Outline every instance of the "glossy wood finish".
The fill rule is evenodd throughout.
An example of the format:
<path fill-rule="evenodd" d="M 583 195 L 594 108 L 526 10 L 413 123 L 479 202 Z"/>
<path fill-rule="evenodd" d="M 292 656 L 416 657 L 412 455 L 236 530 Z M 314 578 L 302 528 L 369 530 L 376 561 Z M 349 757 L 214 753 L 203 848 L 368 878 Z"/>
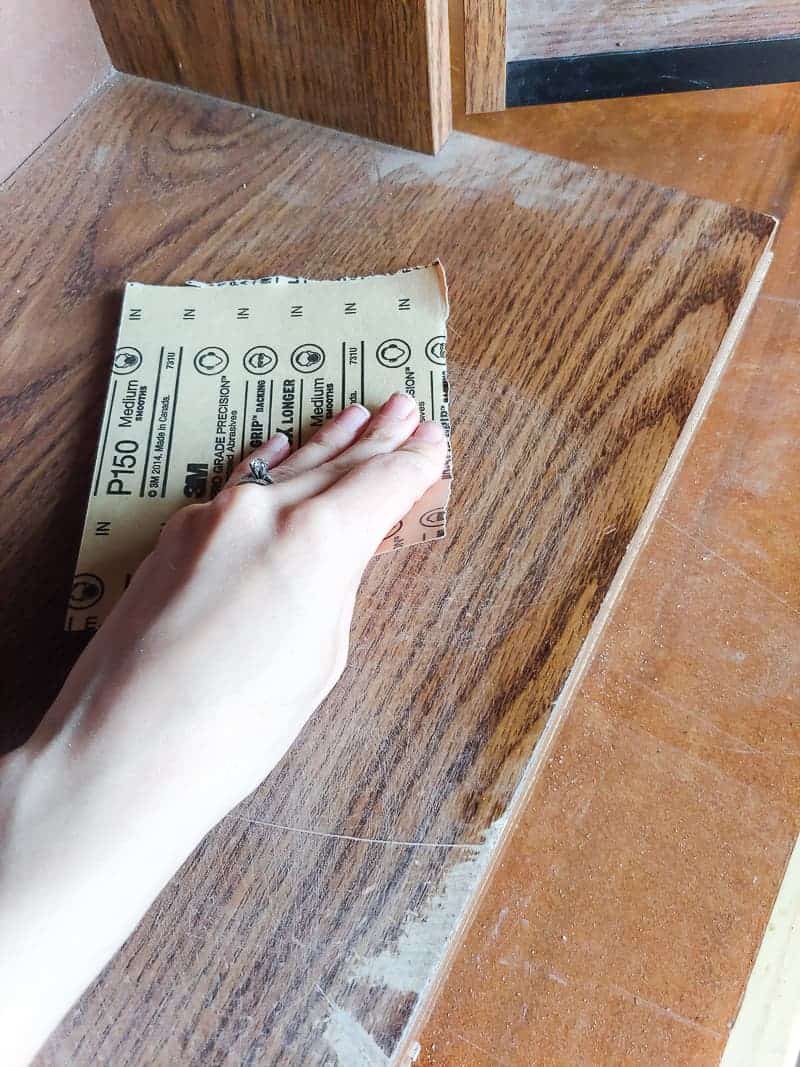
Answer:
<path fill-rule="evenodd" d="M 81 640 L 60 630 L 81 524 L 122 281 L 160 282 L 278 273 L 326 276 L 386 271 L 441 256 L 448 268 L 456 482 L 447 544 L 384 557 L 371 565 L 359 598 L 349 667 L 341 683 L 272 777 L 204 842 L 42 1054 L 41 1064 L 382 1063 L 395 1049 L 488 865 L 514 791 L 773 228 L 769 218 L 462 135 L 455 135 L 435 160 L 136 81 L 116 79 L 2 191 L 2 218 L 13 225 L 2 256 L 10 294 L 4 308 L 3 550 L 5 655 L 6 741 L 25 735 L 77 652 Z"/>
<path fill-rule="evenodd" d="M 501 856 L 426 1028 L 418 1033 L 421 1067 L 574 1067 L 575 1063 L 717 1067 L 800 826 L 800 579 L 796 562 L 800 525 L 800 362 L 800 205 L 797 142 L 800 135 L 800 86 L 788 85 L 534 109 L 455 121 L 479 133 L 648 178 L 680 183 L 699 195 L 716 195 L 781 217 L 775 260 L 749 323 L 602 639 L 584 683 L 567 712 L 565 726 Z"/>
<path fill-rule="evenodd" d="M 189 5 L 181 0 L 135 0 L 121 5 L 112 0 L 90 0 L 115 66 L 120 70 L 423 151 L 436 152 L 449 134 L 451 118 L 446 0 L 283 0 L 277 3 L 254 3 L 250 0 L 213 0 Z"/>
<path fill-rule="evenodd" d="M 797 34 L 800 30 L 800 3 L 796 0 L 649 0 L 644 4 L 639 0 L 562 0 L 553 6 L 544 0 L 508 0 L 508 59 L 543 58 L 621 51 L 629 51 L 759 39 Z"/>
<path fill-rule="evenodd" d="M 506 0 L 463 0 L 464 48 L 464 66 L 467 113 L 494 112 L 505 109 L 506 97 L 506 33 L 507 13 Z"/>

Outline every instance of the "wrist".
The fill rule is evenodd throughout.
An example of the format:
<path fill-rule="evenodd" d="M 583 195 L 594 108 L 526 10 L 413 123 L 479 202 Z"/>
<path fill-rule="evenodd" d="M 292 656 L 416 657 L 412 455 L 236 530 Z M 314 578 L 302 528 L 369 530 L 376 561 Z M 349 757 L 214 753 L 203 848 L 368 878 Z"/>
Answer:
<path fill-rule="evenodd" d="M 20 774 L 41 804 L 66 807 L 82 832 L 105 836 L 109 857 L 138 850 L 146 854 L 152 864 L 161 860 L 175 867 L 230 808 L 224 777 L 213 773 L 219 751 L 212 745 L 204 746 L 199 734 L 176 728 L 173 713 L 173 700 L 148 672 L 127 683 L 112 677 L 85 689 L 66 688 L 29 742 L 20 751 Z M 189 694 L 182 703 L 190 704 Z"/>
<path fill-rule="evenodd" d="M 206 822 L 178 810 L 132 779 L 132 767 L 118 769 L 109 758 L 112 746 L 100 743 L 75 746 L 68 731 L 43 732 L 0 762 L 0 1047 L 0 1059 L 6 1065 L 27 1063 L 45 1037 L 133 931 L 144 913 L 208 828 Z"/>

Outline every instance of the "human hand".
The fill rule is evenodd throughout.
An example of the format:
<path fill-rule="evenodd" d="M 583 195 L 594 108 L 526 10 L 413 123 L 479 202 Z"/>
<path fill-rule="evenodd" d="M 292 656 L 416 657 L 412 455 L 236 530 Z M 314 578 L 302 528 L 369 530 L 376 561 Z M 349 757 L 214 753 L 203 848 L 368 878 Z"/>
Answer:
<path fill-rule="evenodd" d="M 420 424 L 416 402 L 396 394 L 373 416 L 357 405 L 346 409 L 292 456 L 285 436 L 274 437 L 254 454 L 268 463 L 275 485 L 236 484 L 248 470 L 245 462 L 213 502 L 184 507 L 166 525 L 155 549 L 139 568 L 128 590 L 75 666 L 59 696 L 30 742 L 0 762 L 0 1059 L 8 1066 L 26 1063 L 61 1016 L 124 941 L 164 885 L 206 833 L 271 771 L 343 671 L 355 594 L 365 566 L 387 532 L 441 475 L 447 453 L 443 430 L 435 423 Z"/>
<path fill-rule="evenodd" d="M 112 747 L 118 775 L 129 765 L 132 779 L 171 784 L 181 794 L 201 780 L 215 820 L 255 788 L 281 757 L 344 670 L 355 593 L 366 565 L 388 530 L 441 475 L 447 449 L 440 425 L 420 422 L 414 400 L 402 393 L 394 395 L 373 417 L 360 405 L 348 407 L 291 456 L 285 435 L 274 436 L 234 471 L 227 486 L 211 503 L 185 506 L 167 522 L 156 548 L 138 570 L 129 589 L 70 677 L 65 694 L 67 707 L 83 710 L 59 724 L 81 748 Z M 239 484 L 254 457 L 266 461 L 274 485 Z"/>

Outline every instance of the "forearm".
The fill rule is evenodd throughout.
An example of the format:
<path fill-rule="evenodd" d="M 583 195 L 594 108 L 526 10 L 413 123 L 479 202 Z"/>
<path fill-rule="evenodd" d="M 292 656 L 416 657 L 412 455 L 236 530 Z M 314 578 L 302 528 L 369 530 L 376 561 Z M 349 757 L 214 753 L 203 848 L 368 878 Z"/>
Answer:
<path fill-rule="evenodd" d="M 246 467 L 234 469 L 230 484 L 210 503 L 183 508 L 165 525 L 155 549 L 138 569 L 126 593 L 73 669 L 62 693 L 30 743 L 0 764 L 0 1065 L 24 1065 L 137 924 L 153 900 L 204 835 L 263 780 L 283 756 L 344 668 L 356 587 L 365 566 L 386 533 L 442 475 L 447 449 L 442 428 L 418 423 L 418 408 L 410 398 L 397 394 L 373 416 L 358 405 L 347 408 L 286 461 L 290 443 L 279 434 L 256 451 L 273 476 L 269 486 L 240 485 Z"/>
<path fill-rule="evenodd" d="M 0 1061 L 8 1067 L 27 1063 L 53 1028 L 127 938 L 159 892 L 222 812 L 212 806 L 178 801 L 174 793 L 155 788 L 134 762 L 113 761 L 111 743 L 82 744 L 65 728 L 42 745 L 38 737 L 0 763 Z"/>

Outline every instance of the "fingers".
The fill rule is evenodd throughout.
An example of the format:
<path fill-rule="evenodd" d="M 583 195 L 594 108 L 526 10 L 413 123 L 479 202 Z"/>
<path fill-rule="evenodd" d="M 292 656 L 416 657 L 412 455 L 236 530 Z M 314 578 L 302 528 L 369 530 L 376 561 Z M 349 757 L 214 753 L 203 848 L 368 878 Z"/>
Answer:
<path fill-rule="evenodd" d="M 333 510 L 339 523 L 347 527 L 349 535 L 360 544 L 366 562 L 393 525 L 407 514 L 416 502 L 442 475 L 447 453 L 446 434 L 438 423 L 426 422 L 419 425 L 412 436 L 394 451 L 377 455 L 354 467 L 333 484 L 320 500 Z"/>
<path fill-rule="evenodd" d="M 250 454 L 233 470 L 227 485 L 234 486 L 249 473 L 250 461 L 258 458 L 266 462 L 275 483 L 281 482 L 313 468 L 331 459 L 352 444 L 360 432 L 370 419 L 370 412 L 360 404 L 354 404 L 342 410 L 318 431 L 309 442 L 292 455 L 287 437 L 279 432 Z"/>
<path fill-rule="evenodd" d="M 268 468 L 272 468 L 287 456 L 290 451 L 289 441 L 285 434 L 277 433 L 270 438 L 262 445 L 256 449 L 234 468 L 229 478 L 225 488 L 235 487 L 242 478 L 249 474 L 249 465 L 252 459 L 260 458 L 266 463 Z"/>
<path fill-rule="evenodd" d="M 407 441 L 419 424 L 419 411 L 416 401 L 405 393 L 396 393 L 379 409 L 353 444 L 328 461 L 280 484 L 281 504 L 292 506 L 317 495 L 327 489 L 345 474 L 356 466 L 379 455 L 391 452 Z M 286 465 L 290 467 L 295 460 L 292 456 Z M 283 466 L 275 471 L 276 481 Z"/>
<path fill-rule="evenodd" d="M 419 423 L 419 408 L 413 397 L 397 392 L 372 416 L 359 405 L 351 405 L 329 422 L 304 446 L 291 456 L 288 441 L 282 433 L 274 436 L 234 469 L 227 486 L 234 486 L 249 473 L 249 462 L 256 457 L 265 461 L 275 484 L 267 489 L 259 488 L 260 500 L 281 509 L 312 503 L 316 497 L 324 502 L 325 514 L 357 542 L 366 560 L 388 531 L 442 475 L 447 451 L 445 432 L 438 423 Z"/>
<path fill-rule="evenodd" d="M 368 409 L 359 404 L 354 404 L 345 408 L 321 427 L 307 443 L 300 448 L 272 472 L 275 482 L 283 481 L 315 468 L 335 457 L 352 444 L 370 420 L 371 415 Z"/>

